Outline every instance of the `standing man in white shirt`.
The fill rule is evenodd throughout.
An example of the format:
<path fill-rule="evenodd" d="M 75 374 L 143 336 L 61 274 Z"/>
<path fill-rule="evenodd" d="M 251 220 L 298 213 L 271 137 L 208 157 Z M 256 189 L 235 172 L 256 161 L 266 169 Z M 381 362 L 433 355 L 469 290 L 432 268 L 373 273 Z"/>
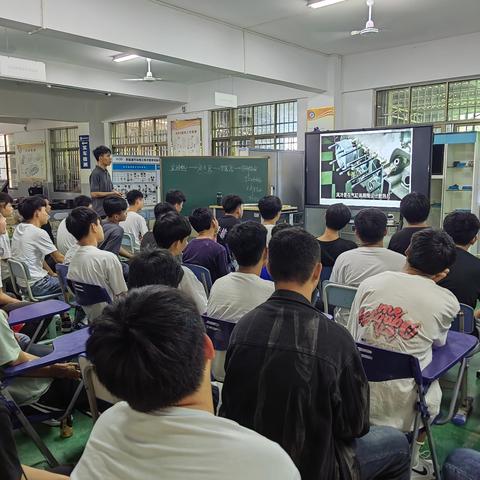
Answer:
<path fill-rule="evenodd" d="M 266 480 L 299 480 L 300 476 L 292 461 L 278 445 L 232 421 L 214 415 L 210 379 L 210 368 L 214 353 L 212 343 L 205 333 L 203 322 L 193 302 L 179 290 L 156 285 L 133 290 L 115 304 L 106 308 L 103 314 L 92 326 L 91 335 L 87 343 L 87 355 L 95 366 L 99 379 L 113 395 L 123 400 L 103 413 L 95 425 L 83 454 L 71 476 L 71 480 L 130 480 L 134 478 L 149 480 L 183 480 L 206 478 L 210 480 Z"/>
<path fill-rule="evenodd" d="M 182 253 L 186 246 L 192 230 L 190 224 L 187 219 L 175 212 L 169 212 L 156 220 L 153 231 L 154 236 L 158 247 L 167 249 L 175 256 L 181 258 Z M 195 303 L 200 314 L 205 313 L 207 306 L 207 296 L 204 287 L 189 268 L 182 265 L 182 269 L 184 274 L 178 288 L 188 295 Z"/>
<path fill-rule="evenodd" d="M 336 260 L 330 279 L 334 283 L 355 287 L 367 278 L 388 271 L 402 271 L 406 261 L 405 257 L 384 247 L 384 238 L 387 233 L 387 217 L 380 209 L 370 208 L 359 211 L 354 219 L 355 232 L 361 247 L 342 253 Z M 348 312 L 343 309 L 338 309 L 335 314 L 335 320 L 344 325 L 348 323 Z"/>
<path fill-rule="evenodd" d="M 77 240 L 75 238 L 68 230 L 66 226 L 66 218 L 60 222 L 58 227 L 56 237 L 58 250 L 65 256 L 71 247 L 77 244 Z M 76 196 L 73 202 L 73 208 L 82 207 L 93 208 L 92 201 L 90 197 L 84 195 Z"/>
<path fill-rule="evenodd" d="M 207 315 L 213 319 L 228 320 L 236 322 L 249 312 L 269 299 L 275 290 L 274 283 L 260 278 L 260 274 L 267 258 L 266 238 L 267 234 L 266 228 L 258 222 L 248 221 L 234 226 L 227 235 L 226 241 L 239 266 L 238 270 L 218 279 L 212 286 L 207 306 Z M 212 368 L 216 380 L 223 381 L 225 374 L 224 365 L 226 351 L 217 351 Z"/>
<path fill-rule="evenodd" d="M 280 218 L 282 209 L 282 203 L 279 197 L 271 195 L 267 195 L 269 196 L 265 196 L 259 200 L 258 205 L 259 210 L 263 224 L 267 230 L 267 246 L 271 238 L 273 228 L 276 224 Z"/>
<path fill-rule="evenodd" d="M 98 244 L 102 242 L 104 237 L 103 230 L 98 214 L 94 210 L 84 207 L 78 207 L 71 212 L 66 221 L 68 230 L 74 235 L 78 242 L 79 247 L 70 262 L 67 276 L 69 280 L 77 281 L 88 284 L 101 286 L 106 289 L 112 300 L 128 290 L 124 279 L 122 267 L 118 258 L 114 253 L 98 249 Z M 83 307 L 88 315 L 90 321 L 97 317 L 105 306 L 105 302 L 88 307 Z"/>
<path fill-rule="evenodd" d="M 450 291 L 436 284 L 448 275 L 449 267 L 455 262 L 456 248 L 451 238 L 444 232 L 431 229 L 425 229 L 414 234 L 407 252 L 407 264 L 402 272 L 385 272 L 369 278 L 361 283 L 351 309 L 348 328 L 355 340 L 386 349 L 409 354 L 418 358 L 422 370 L 432 361 L 432 346 L 441 346 L 445 344 L 450 325 L 460 309 L 457 299 Z M 412 431 L 417 396 L 415 384 L 412 379 L 370 383 L 370 422 L 375 425 L 390 426 L 406 432 Z M 434 382 L 427 391 L 426 399 L 432 419 L 439 413 L 442 393 L 438 382 Z M 433 470 L 431 463 L 418 458 L 419 444 L 414 452 L 416 456 L 412 478 L 434 478 L 420 473 Z"/>
<path fill-rule="evenodd" d="M 127 193 L 126 197 L 129 207 L 127 211 L 127 219 L 119 224 L 124 230 L 124 232 L 132 235 L 134 239 L 134 249 L 139 251 L 141 242 L 144 236 L 148 231 L 148 229 L 145 218 L 138 213 L 144 208 L 144 196 L 142 192 L 138 190 L 132 190 Z"/>

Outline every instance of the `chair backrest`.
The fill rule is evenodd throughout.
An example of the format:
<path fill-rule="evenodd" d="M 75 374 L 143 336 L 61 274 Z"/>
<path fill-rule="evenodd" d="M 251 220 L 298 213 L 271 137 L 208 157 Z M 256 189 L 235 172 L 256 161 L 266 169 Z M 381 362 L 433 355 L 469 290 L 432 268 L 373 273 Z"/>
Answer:
<path fill-rule="evenodd" d="M 197 278 L 203 285 L 208 296 L 212 286 L 212 282 L 210 273 L 208 269 L 202 266 L 191 264 L 184 263 L 183 265 L 188 268 L 194 273 Z"/>
<path fill-rule="evenodd" d="M 269 272 L 268 271 L 266 266 L 263 266 L 261 271 L 260 278 L 264 279 L 265 280 L 273 281 L 273 280 Z"/>
<path fill-rule="evenodd" d="M 356 294 L 358 288 L 342 285 L 337 284 L 327 281 L 325 281 L 322 286 L 322 296 L 324 307 L 324 312 L 328 313 L 328 307 L 339 307 L 343 308 L 350 309 Z"/>
<path fill-rule="evenodd" d="M 321 275 L 320 279 L 321 285 L 324 281 L 328 281 L 329 280 L 333 270 L 333 267 L 322 267 Z"/>
<path fill-rule="evenodd" d="M 414 356 L 403 353 L 387 350 L 357 342 L 357 347 L 361 356 L 363 365 L 368 381 L 373 382 L 378 382 L 402 379 L 413 378 L 418 385 L 422 385 L 422 375 L 418 359 Z"/>
<path fill-rule="evenodd" d="M 15 259 L 9 258 L 7 261 L 8 267 L 10 272 L 10 276 L 14 292 L 18 296 L 22 297 L 22 293 L 17 281 L 19 279 L 28 285 L 31 280 L 30 273 L 28 267 L 25 263 Z"/>
<path fill-rule="evenodd" d="M 68 271 L 68 265 L 62 264 L 55 264 L 56 271 L 61 289 L 63 294 L 66 301 L 68 301 L 68 296 L 70 295 L 74 296 L 74 292 L 69 285 L 69 280 L 67 279 Z"/>
<path fill-rule="evenodd" d="M 476 325 L 474 313 L 474 309 L 469 306 L 464 304 L 460 304 L 460 311 L 453 321 L 451 326 L 451 330 L 463 333 L 472 334 L 475 332 Z"/>
<path fill-rule="evenodd" d="M 124 232 L 123 234 L 122 241 L 122 247 L 126 248 L 128 250 L 132 253 L 135 253 L 135 240 L 133 235 L 129 233 Z"/>
<path fill-rule="evenodd" d="M 111 303 L 111 299 L 106 289 L 103 287 L 96 285 L 92 285 L 76 281 L 71 280 L 75 296 L 76 302 L 81 306 L 90 306 L 101 303 Z"/>
<path fill-rule="evenodd" d="M 236 324 L 232 321 L 215 319 L 206 316 L 202 316 L 205 326 L 207 334 L 211 340 L 216 351 L 223 351 L 227 350 L 231 334 Z"/>

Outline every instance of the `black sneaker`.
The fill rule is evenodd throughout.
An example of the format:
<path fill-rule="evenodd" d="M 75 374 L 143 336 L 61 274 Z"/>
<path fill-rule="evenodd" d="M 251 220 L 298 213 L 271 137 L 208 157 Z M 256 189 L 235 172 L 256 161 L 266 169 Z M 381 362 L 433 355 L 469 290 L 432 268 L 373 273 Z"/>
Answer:
<path fill-rule="evenodd" d="M 72 323 L 71 319 L 68 317 L 64 317 L 66 318 L 62 318 L 61 325 L 61 333 L 69 333 L 73 331 Z"/>

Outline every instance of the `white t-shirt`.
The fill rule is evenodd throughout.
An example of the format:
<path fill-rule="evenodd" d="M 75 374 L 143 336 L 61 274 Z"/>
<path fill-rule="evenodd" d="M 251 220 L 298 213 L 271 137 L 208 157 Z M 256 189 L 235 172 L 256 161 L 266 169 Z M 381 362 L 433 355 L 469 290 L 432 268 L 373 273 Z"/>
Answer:
<path fill-rule="evenodd" d="M 207 296 L 203 285 L 197 278 L 189 268 L 182 265 L 182 269 L 184 273 L 183 277 L 178 287 L 178 289 L 190 296 L 196 305 L 200 314 L 204 314 L 207 309 Z"/>
<path fill-rule="evenodd" d="M 361 283 L 351 309 L 348 328 L 355 340 L 383 348 L 413 355 L 419 359 L 421 370 L 432 362 L 432 345 L 440 346 L 444 344 L 451 324 L 460 309 L 457 299 L 451 292 L 439 286 L 428 278 L 401 272 L 386 272 L 370 278 Z M 370 383 L 370 420 L 372 424 L 390 426 L 405 431 L 410 431 L 413 426 L 416 393 L 413 379 L 374 383 Z M 438 414 L 442 395 L 439 383 L 435 382 L 429 389 L 426 398 L 432 419 Z"/>
<path fill-rule="evenodd" d="M 215 319 L 228 320 L 236 322 L 241 319 L 244 315 L 266 301 L 275 291 L 274 283 L 270 281 L 261 279 L 258 275 L 237 272 L 233 272 L 219 279 L 213 284 L 208 301 L 207 308 L 207 316 Z M 214 359 L 212 363 L 212 370 L 216 380 L 223 381 L 225 376 L 224 366 L 226 351 L 217 351 Z"/>
<path fill-rule="evenodd" d="M 257 275 L 237 272 L 233 272 L 219 279 L 213 284 L 208 301 L 207 308 L 207 315 L 212 318 L 236 321 L 240 320 L 244 315 L 266 301 L 275 291 L 274 283 L 270 281 L 264 280 Z"/>
<path fill-rule="evenodd" d="M 58 227 L 56 237 L 57 245 L 58 249 L 62 255 L 66 255 L 68 251 L 73 245 L 77 244 L 77 241 L 73 235 L 67 230 L 66 223 L 66 219 L 63 219 L 60 223 Z"/>
<path fill-rule="evenodd" d="M 62 262 L 66 265 L 70 264 L 70 263 L 80 246 L 78 243 L 76 243 L 70 247 L 66 253 L 64 257 L 64 262 Z"/>
<path fill-rule="evenodd" d="M 40 228 L 28 223 L 20 223 L 15 230 L 12 239 L 12 258 L 24 262 L 29 268 L 31 279 L 35 282 L 45 277 L 49 274 L 43 267 L 43 263 L 45 256 L 58 250 L 52 242 L 47 232 Z M 19 280 L 18 282 L 21 287 L 26 287 L 26 283 Z"/>
<path fill-rule="evenodd" d="M 7 258 L 11 258 L 11 246 L 10 239 L 8 233 L 0 234 L 0 248 L 1 270 L 1 278 L 4 279 L 9 278 L 10 274 L 7 262 Z"/>
<path fill-rule="evenodd" d="M 403 255 L 381 247 L 361 247 L 342 253 L 337 259 L 334 265 L 330 278 L 330 282 L 354 287 L 358 287 L 362 281 L 375 275 L 388 271 L 402 271 L 406 263 L 406 259 Z M 339 308 L 335 312 L 335 320 L 343 325 L 347 325 L 349 312 L 348 310 Z"/>
<path fill-rule="evenodd" d="M 149 480 L 245 480 L 297 480 L 301 477 L 289 456 L 277 444 L 254 432 L 245 428 L 230 420 L 200 410 L 176 407 L 149 414 L 133 411 L 126 402 L 119 402 L 102 414 L 94 427 L 81 459 L 71 475 L 71 480 L 130 480 L 134 479 Z"/>
<path fill-rule="evenodd" d="M 267 230 L 267 240 L 266 238 L 267 246 L 270 241 L 272 235 L 272 231 L 275 226 L 275 225 L 266 224 L 266 226 L 264 223 L 264 226 Z"/>
<path fill-rule="evenodd" d="M 124 230 L 124 232 L 133 235 L 135 242 L 135 248 L 140 249 L 141 240 L 148 231 L 146 220 L 141 215 L 136 212 L 128 211 L 126 220 L 119 224 Z"/>
<path fill-rule="evenodd" d="M 102 287 L 106 289 L 112 300 L 118 295 L 127 292 L 127 286 L 125 282 L 121 265 L 117 256 L 111 252 L 101 250 L 93 246 L 79 246 L 69 265 L 67 277 L 68 279 Z M 91 320 L 100 314 L 106 304 L 94 305 L 90 307 L 84 307 L 86 312 Z"/>

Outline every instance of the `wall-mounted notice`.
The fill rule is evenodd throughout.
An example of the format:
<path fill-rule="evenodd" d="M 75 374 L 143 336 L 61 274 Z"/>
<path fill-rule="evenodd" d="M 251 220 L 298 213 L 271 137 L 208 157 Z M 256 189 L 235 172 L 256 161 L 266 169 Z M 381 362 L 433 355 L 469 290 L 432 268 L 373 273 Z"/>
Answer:
<path fill-rule="evenodd" d="M 335 108 L 333 106 L 329 107 L 313 108 L 307 110 L 307 131 L 312 131 L 316 128 L 322 131 L 333 130 L 335 126 Z"/>
<path fill-rule="evenodd" d="M 79 135 L 80 161 L 80 169 L 91 169 L 90 160 L 90 148 L 89 135 Z"/>
<path fill-rule="evenodd" d="M 172 154 L 175 156 L 188 156 L 201 155 L 203 154 L 202 141 L 202 123 L 201 119 L 193 119 L 189 120 L 176 120 L 171 122 L 171 138 Z"/>
<path fill-rule="evenodd" d="M 40 143 L 26 144 L 16 144 L 16 159 L 20 180 L 35 181 L 42 180 L 46 180 L 46 155 L 45 142 Z"/>

